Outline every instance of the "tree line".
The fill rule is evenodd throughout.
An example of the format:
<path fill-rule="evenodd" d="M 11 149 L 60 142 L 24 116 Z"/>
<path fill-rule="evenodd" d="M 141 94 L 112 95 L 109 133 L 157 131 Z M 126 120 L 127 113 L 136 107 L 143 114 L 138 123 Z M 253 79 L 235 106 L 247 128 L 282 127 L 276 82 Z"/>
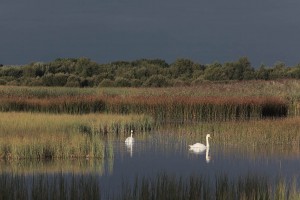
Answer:
<path fill-rule="evenodd" d="M 223 63 L 215 62 L 211 64 L 200 64 L 188 59 L 178 59 L 174 62 L 170 64 L 163 60 L 159 59 L 143 59 L 132 61 L 119 61 L 102 64 L 97 63 L 87 58 L 59 58 L 51 62 L 46 63 L 36 62 L 20 66 L 12 66 L 0 65 L 0 85 L 45 86 L 87 87 L 162 87 L 173 86 L 196 85 L 205 81 L 219 81 L 242 80 L 270 80 L 291 78 L 300 79 L 300 64 L 293 66 L 287 66 L 283 63 L 279 62 L 270 67 L 262 65 L 258 68 L 254 68 L 247 57 L 242 57 L 236 61 Z"/>

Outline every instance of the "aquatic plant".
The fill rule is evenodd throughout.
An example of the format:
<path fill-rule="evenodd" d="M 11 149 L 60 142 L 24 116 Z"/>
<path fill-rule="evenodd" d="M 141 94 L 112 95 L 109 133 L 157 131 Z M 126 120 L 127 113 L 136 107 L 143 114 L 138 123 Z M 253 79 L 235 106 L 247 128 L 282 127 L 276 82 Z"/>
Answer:
<path fill-rule="evenodd" d="M 134 183 L 130 183 L 128 179 L 124 181 L 120 190 L 109 191 L 105 191 L 102 186 L 100 177 L 94 174 L 86 174 L 82 175 L 78 174 L 61 173 L 51 174 L 16 175 L 8 173 L 2 173 L 0 176 L 0 199 L 103 199 L 137 199 L 141 200 L 156 199 L 170 199 L 174 200 L 195 199 L 203 199 L 207 200 L 214 199 L 230 199 L 234 200 L 253 199 L 294 199 L 300 196 L 299 186 L 295 182 L 291 184 L 287 183 L 281 179 L 275 180 L 274 182 L 267 178 L 255 175 L 248 175 L 233 180 L 226 175 L 216 175 L 215 179 L 209 179 L 204 175 L 195 175 L 188 177 L 180 177 L 165 173 L 161 173 L 154 177 L 136 177 Z"/>

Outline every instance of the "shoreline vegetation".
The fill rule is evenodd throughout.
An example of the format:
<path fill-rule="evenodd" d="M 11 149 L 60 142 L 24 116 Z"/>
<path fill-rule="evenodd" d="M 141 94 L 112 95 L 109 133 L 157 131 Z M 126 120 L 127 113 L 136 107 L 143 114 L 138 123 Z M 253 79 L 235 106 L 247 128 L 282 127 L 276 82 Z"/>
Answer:
<path fill-rule="evenodd" d="M 32 113 L 0 112 L 0 159 L 10 160 L 29 159 L 63 159 L 92 158 L 101 159 L 113 157 L 113 149 L 105 144 L 104 137 L 124 137 L 133 129 L 141 133 L 150 129 L 152 121 L 149 117 L 142 115 L 120 115 L 98 114 L 78 115 Z"/>

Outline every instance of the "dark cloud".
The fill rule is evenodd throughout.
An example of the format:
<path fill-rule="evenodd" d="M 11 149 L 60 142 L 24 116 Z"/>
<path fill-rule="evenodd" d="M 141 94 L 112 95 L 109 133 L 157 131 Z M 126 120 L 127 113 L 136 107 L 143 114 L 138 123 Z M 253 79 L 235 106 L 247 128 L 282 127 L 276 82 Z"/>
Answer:
<path fill-rule="evenodd" d="M 174 0 L 106 0 L 102 1 L 90 0 L 56 0 L 50 1 L 30 0 L 26 1 L 16 0 L 5 0 L 0 3 L 0 23 L 1 27 L 0 42 L 1 49 L 0 58 L 0 63 L 9 64 L 22 64 L 34 61 L 49 61 L 59 57 L 78 57 L 85 56 L 99 62 L 106 62 L 118 60 L 132 60 L 142 58 L 160 58 L 171 62 L 180 57 L 188 58 L 203 63 L 210 63 L 214 61 L 222 62 L 235 60 L 242 56 L 248 56 L 255 66 L 262 64 L 272 65 L 277 61 L 282 61 L 289 65 L 293 65 L 300 62 L 298 54 L 300 47 L 298 43 L 300 32 L 300 20 L 298 16 L 299 0 L 293 0 L 282 1 L 276 0 L 263 0 L 243 1 L 239 0 L 215 1 L 207 1 L 190 0 L 186 1 Z"/>

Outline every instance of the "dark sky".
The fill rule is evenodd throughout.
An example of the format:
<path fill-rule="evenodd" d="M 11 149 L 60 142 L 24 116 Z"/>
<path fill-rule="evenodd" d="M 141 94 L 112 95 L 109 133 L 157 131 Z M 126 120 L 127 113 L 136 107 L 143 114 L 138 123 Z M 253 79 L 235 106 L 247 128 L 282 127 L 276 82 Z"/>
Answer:
<path fill-rule="evenodd" d="M 187 58 L 204 64 L 216 61 L 223 62 L 236 60 L 242 56 L 247 56 L 254 67 L 264 64 L 271 66 L 279 60 L 289 65 L 300 64 L 300 0 L 174 0 L 39 0 L 0 0 L 0 64 L 25 64 L 35 61 L 48 62 L 60 57 L 87 57 L 99 63 L 121 60 L 134 60 L 142 58 L 158 58 L 163 59 L 170 63 L 179 58 Z"/>

